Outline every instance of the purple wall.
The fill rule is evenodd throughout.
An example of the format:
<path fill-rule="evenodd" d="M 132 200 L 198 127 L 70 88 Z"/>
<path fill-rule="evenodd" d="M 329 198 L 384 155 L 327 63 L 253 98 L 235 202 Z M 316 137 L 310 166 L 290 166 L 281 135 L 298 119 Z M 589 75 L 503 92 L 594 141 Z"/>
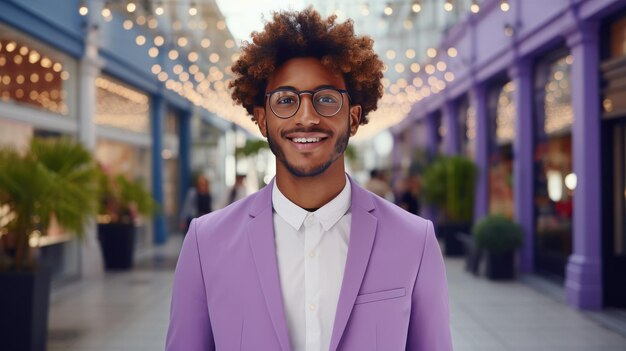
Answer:
<path fill-rule="evenodd" d="M 475 205 L 475 220 L 483 217 L 488 211 L 487 105 L 485 86 L 495 77 L 507 72 L 516 85 L 516 137 L 514 143 L 514 186 L 515 218 L 525 229 L 525 244 L 521 251 L 521 268 L 525 273 L 534 271 L 533 144 L 533 61 L 538 57 L 559 47 L 569 47 L 574 58 L 572 69 L 572 96 L 574 123 L 572 127 L 573 165 L 578 181 L 574 200 L 573 251 L 567 265 L 565 288 L 567 300 L 571 305 L 581 309 L 597 309 L 602 307 L 602 274 L 600 206 L 600 143 L 599 136 L 600 118 L 598 70 L 599 61 L 598 22 L 608 15 L 626 7 L 626 2 L 619 0 L 573 0 L 569 1 L 511 0 L 511 10 L 503 13 L 499 8 L 499 0 L 486 0 L 478 14 L 470 14 L 448 32 L 441 42 L 438 52 L 443 53 L 450 47 L 458 48 L 458 57 L 452 58 L 444 54 L 434 60 L 445 60 L 449 70 L 456 78 L 442 93 L 434 94 L 415 104 L 409 123 L 420 118 L 430 123 L 429 142 L 434 142 L 432 119 L 434 111 L 442 111 L 444 123 L 448 129 L 444 151 L 451 153 L 457 152 L 456 124 L 450 119 L 457 116 L 454 101 L 469 91 L 471 104 L 476 110 L 476 162 L 479 168 Z M 395 133 L 405 128 L 393 128 Z"/>

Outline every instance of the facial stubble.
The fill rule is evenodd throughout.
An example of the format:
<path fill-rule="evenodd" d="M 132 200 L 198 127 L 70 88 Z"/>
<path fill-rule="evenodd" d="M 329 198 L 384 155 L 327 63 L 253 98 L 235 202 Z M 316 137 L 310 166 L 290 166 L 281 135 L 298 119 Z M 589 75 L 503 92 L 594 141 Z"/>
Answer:
<path fill-rule="evenodd" d="M 282 163 L 293 176 L 298 177 L 315 177 L 325 172 L 346 150 L 350 136 L 350 120 L 348 117 L 348 126 L 346 133 L 340 134 L 335 143 L 334 150 L 334 154 L 330 157 L 328 161 L 308 171 L 304 169 L 296 167 L 295 165 L 289 163 L 281 147 L 274 141 L 270 135 L 266 118 L 265 125 L 267 133 L 267 138 L 270 149 L 278 161 Z"/>

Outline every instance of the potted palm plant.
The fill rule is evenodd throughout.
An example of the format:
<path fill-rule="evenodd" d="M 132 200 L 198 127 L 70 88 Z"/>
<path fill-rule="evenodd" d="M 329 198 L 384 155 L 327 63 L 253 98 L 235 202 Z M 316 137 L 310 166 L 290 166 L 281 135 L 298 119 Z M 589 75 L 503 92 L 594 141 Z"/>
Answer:
<path fill-rule="evenodd" d="M 487 277 L 493 280 L 504 280 L 514 278 L 515 274 L 514 258 L 515 252 L 522 244 L 523 232 L 521 225 L 502 215 L 488 215 L 476 224 L 472 230 L 477 248 L 487 251 L 486 268 L 486 273 Z"/>
<path fill-rule="evenodd" d="M 135 248 L 137 220 L 140 215 L 149 216 L 153 214 L 157 208 L 156 202 L 140 181 L 132 180 L 121 174 L 110 175 L 103 171 L 100 174 L 100 184 L 101 190 L 98 220 L 98 236 L 101 246 L 106 270 L 127 270 L 132 268 Z"/>
<path fill-rule="evenodd" d="M 53 220 L 68 233 L 81 237 L 90 217 L 96 214 L 98 185 L 97 168 L 89 151 L 80 144 L 68 139 L 34 139 L 26 153 L 21 153 L 9 148 L 0 148 L 0 287 L 0 328 L 4 335 L 11 335 L 1 341 L 4 350 L 44 350 L 46 344 L 49 298 L 51 275 L 49 270 L 36 259 L 37 250 L 33 238 L 46 235 Z"/>
<path fill-rule="evenodd" d="M 434 206 L 439 211 L 436 219 L 437 231 L 438 236 L 442 237 L 445 243 L 444 248 L 446 255 L 451 256 L 464 254 L 464 246 L 460 235 L 469 235 L 472 224 L 475 189 L 475 183 L 477 175 L 477 168 L 471 160 L 461 156 L 438 156 L 425 170 L 422 177 L 422 195 L 424 202 Z"/>

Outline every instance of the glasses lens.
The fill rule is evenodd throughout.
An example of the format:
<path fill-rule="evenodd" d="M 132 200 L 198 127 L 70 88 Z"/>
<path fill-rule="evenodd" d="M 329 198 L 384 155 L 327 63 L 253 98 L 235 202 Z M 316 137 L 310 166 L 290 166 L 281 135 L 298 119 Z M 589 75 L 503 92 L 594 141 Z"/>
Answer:
<path fill-rule="evenodd" d="M 292 91 L 277 91 L 272 93 L 270 97 L 270 106 L 273 112 L 279 117 L 286 118 L 290 117 L 295 114 L 298 108 L 299 104 L 299 95 Z"/>
<path fill-rule="evenodd" d="M 316 110 L 320 115 L 328 117 L 333 116 L 338 113 L 342 106 L 342 97 L 341 93 L 335 90 L 331 89 L 324 89 L 317 92 L 313 95 L 313 103 Z"/>

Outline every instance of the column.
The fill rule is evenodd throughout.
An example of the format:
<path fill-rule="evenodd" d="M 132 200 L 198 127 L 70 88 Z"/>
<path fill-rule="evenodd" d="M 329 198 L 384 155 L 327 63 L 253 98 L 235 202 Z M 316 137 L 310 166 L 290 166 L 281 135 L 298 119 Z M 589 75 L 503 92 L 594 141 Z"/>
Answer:
<path fill-rule="evenodd" d="M 577 185 L 574 196 L 573 213 L 573 252 L 569 259 L 566 270 L 566 295 L 568 303 L 581 309 L 598 309 L 602 307 L 602 284 L 601 253 L 602 241 L 600 203 L 601 191 L 600 139 L 599 76 L 598 72 L 599 62 L 598 27 L 597 23 L 581 22 L 567 38 L 567 43 L 573 56 L 572 73 L 572 105 L 574 113 L 572 132 L 573 169 L 577 177 Z"/>
<path fill-rule="evenodd" d="M 100 74 L 102 63 L 99 58 L 98 49 L 98 30 L 96 25 L 88 22 L 85 40 L 85 48 L 84 55 L 79 62 L 78 85 L 78 139 L 83 145 L 94 153 L 96 148 L 97 137 L 94 121 L 96 102 L 96 91 L 95 80 Z M 85 237 L 82 243 L 80 253 L 80 273 L 82 277 L 90 277 L 102 274 L 103 270 L 103 261 L 97 235 L 97 224 L 94 218 L 88 222 L 85 232 Z"/>
<path fill-rule="evenodd" d="M 516 109 L 515 136 L 513 144 L 514 155 L 513 174 L 513 191 L 515 211 L 515 219 L 524 229 L 524 241 L 521 254 L 521 269 L 525 272 L 532 272 L 534 267 L 534 234 L 533 211 L 533 182 L 534 176 L 533 169 L 533 116 L 532 109 L 533 103 L 532 68 L 530 60 L 518 59 L 510 69 L 508 73 L 515 85 L 514 100 Z"/>
<path fill-rule="evenodd" d="M 157 95 L 153 95 L 151 101 L 151 121 L 152 143 L 152 194 L 154 198 L 162 208 L 164 204 L 163 179 L 163 174 L 164 164 L 162 156 L 164 132 L 163 128 L 163 124 L 166 118 L 166 107 L 165 102 L 161 96 Z M 165 217 L 162 212 L 157 212 L 153 217 L 154 233 L 153 242 L 158 245 L 166 242 L 167 238 Z"/>
<path fill-rule="evenodd" d="M 456 107 L 453 101 L 445 101 L 443 108 L 443 119 L 442 123 L 445 127 L 447 132 L 446 133 L 444 141 L 444 153 L 447 155 L 454 155 L 459 154 L 460 144 L 459 146 L 458 129 L 458 119 Z"/>
<path fill-rule="evenodd" d="M 472 88 L 470 95 L 471 106 L 474 106 L 476 113 L 475 159 L 475 163 L 478 168 L 478 175 L 476 185 L 474 213 L 474 222 L 478 221 L 488 213 L 488 173 L 489 169 L 488 154 L 488 144 L 489 140 L 488 129 L 488 122 L 489 123 L 487 111 L 486 89 L 483 84 L 477 83 Z"/>
<path fill-rule="evenodd" d="M 182 208 L 182 203 L 185 199 L 188 190 L 190 186 L 191 176 L 191 125 L 192 111 L 184 111 L 179 118 L 179 190 L 179 204 L 178 208 Z"/>
<path fill-rule="evenodd" d="M 427 129 L 426 136 L 427 139 L 426 144 L 426 149 L 429 157 L 433 158 L 437 155 L 438 149 L 438 132 L 439 134 L 438 127 L 436 121 L 436 116 L 437 112 L 431 112 L 425 116 L 426 128 Z"/>

